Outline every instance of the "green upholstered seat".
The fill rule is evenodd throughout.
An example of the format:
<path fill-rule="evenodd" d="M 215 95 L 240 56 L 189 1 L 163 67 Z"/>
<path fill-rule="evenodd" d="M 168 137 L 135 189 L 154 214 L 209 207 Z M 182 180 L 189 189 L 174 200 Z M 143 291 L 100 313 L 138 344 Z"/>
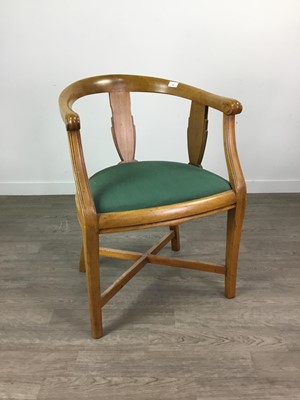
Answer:
<path fill-rule="evenodd" d="M 91 190 L 97 213 L 116 212 L 148 208 L 178 203 L 205 197 L 227 191 L 231 189 L 229 182 L 217 175 L 206 170 L 192 165 L 175 162 L 161 161 L 146 161 L 142 162 L 123 163 L 113 166 L 100 171 L 93 175 L 90 179 Z"/>

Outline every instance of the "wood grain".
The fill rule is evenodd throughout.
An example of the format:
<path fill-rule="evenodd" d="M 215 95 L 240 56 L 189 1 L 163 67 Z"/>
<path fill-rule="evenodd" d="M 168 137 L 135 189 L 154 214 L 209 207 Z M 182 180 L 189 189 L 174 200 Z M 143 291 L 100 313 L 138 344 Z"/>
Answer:
<path fill-rule="evenodd" d="M 123 92 L 110 92 L 109 94 L 110 104 L 112 112 L 112 133 L 115 145 L 122 162 L 130 162 L 134 161 L 136 141 L 135 127 L 133 122 L 133 118 L 131 114 L 131 110 L 130 93 L 125 91 Z"/>
<path fill-rule="evenodd" d="M 3 399 L 8 399 L 31 400 L 36 400 L 39 392 L 40 390 L 40 385 L 34 384 L 30 384 L 21 382 L 3 381 L 5 382 L 0 382 L 0 398 Z"/>
<path fill-rule="evenodd" d="M 242 106 L 240 102 L 234 99 L 229 98 L 213 94 L 198 88 L 182 83 L 178 83 L 177 87 L 173 87 L 169 86 L 170 80 L 145 76 L 129 75 L 107 75 L 91 77 L 75 82 L 64 89 L 59 98 L 59 102 L 61 114 L 68 131 L 76 131 L 80 130 L 80 118 L 78 114 L 71 109 L 74 102 L 83 96 L 98 93 L 120 92 L 124 91 L 131 92 L 151 92 L 172 95 L 188 99 L 218 110 L 222 112 L 226 115 L 232 115 L 239 114 L 242 110 Z"/>
<path fill-rule="evenodd" d="M 220 212 L 235 207 L 236 198 L 235 197 L 235 193 L 231 190 L 226 191 L 226 192 L 203 198 L 170 205 L 144 209 L 98 214 L 98 223 L 100 232 L 118 232 L 123 230 L 134 230 L 157 225 L 177 225 L 180 223 L 213 213 Z"/>

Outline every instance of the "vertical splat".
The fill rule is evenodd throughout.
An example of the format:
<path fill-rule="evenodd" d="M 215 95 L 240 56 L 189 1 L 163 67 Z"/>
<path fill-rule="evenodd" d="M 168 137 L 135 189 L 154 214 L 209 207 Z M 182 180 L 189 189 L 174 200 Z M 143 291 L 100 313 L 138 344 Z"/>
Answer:
<path fill-rule="evenodd" d="M 207 133 L 208 119 L 207 120 L 208 112 L 208 107 L 198 103 L 192 101 L 191 106 L 189 119 L 188 130 L 188 146 L 189 160 L 190 164 L 195 165 L 201 165 L 205 149 L 207 137 Z"/>
<path fill-rule="evenodd" d="M 122 162 L 130 162 L 134 161 L 135 151 L 136 136 L 135 131 L 135 127 L 133 122 L 133 118 L 131 114 L 130 92 L 110 92 L 109 94 L 111 110 L 112 110 L 112 133 L 115 145 Z"/>

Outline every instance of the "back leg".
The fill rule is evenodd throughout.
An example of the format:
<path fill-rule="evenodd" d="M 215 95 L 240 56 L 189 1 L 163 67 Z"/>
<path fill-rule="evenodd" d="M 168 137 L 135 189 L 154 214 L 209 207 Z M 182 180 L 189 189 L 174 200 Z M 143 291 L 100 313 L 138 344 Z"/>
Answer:
<path fill-rule="evenodd" d="M 169 227 L 171 231 L 173 231 L 175 234 L 174 238 L 171 241 L 171 246 L 173 251 L 179 251 L 180 249 L 180 241 L 179 226 L 177 225 L 175 226 L 171 226 Z"/>
<path fill-rule="evenodd" d="M 86 272 L 85 262 L 84 253 L 84 248 L 82 244 L 81 250 L 79 264 L 79 271 L 82 272 Z"/>

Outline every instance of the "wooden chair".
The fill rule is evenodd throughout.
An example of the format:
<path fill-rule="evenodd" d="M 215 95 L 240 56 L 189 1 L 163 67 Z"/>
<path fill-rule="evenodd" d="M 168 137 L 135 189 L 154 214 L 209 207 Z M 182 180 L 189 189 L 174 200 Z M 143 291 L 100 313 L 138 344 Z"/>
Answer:
<path fill-rule="evenodd" d="M 59 100 L 61 114 L 67 130 L 76 189 L 76 202 L 78 217 L 82 231 L 83 245 L 80 258 L 80 270 L 86 274 L 92 337 L 99 338 L 103 335 L 102 318 L 102 307 L 139 271 L 148 263 L 187 268 L 225 275 L 225 297 L 230 298 L 235 297 L 238 254 L 246 201 L 246 187 L 237 152 L 235 138 L 235 115 L 242 111 L 242 105 L 236 100 L 218 96 L 188 85 L 163 79 L 143 76 L 119 75 L 107 75 L 88 78 L 73 83 L 62 92 Z M 143 161 L 135 162 L 135 128 L 131 113 L 130 92 L 150 92 L 177 96 L 189 100 L 191 105 L 187 131 L 189 164 L 161 161 Z M 121 160 L 119 164 L 103 170 L 88 178 L 81 141 L 79 115 L 73 111 L 72 106 L 78 98 L 97 93 L 108 93 L 112 112 L 112 135 Z M 227 231 L 225 265 L 164 257 L 156 254 L 170 241 L 173 251 L 180 250 L 179 224 L 194 219 L 217 213 L 227 210 Z M 202 168 L 201 164 L 206 144 L 209 107 L 222 111 L 223 115 L 224 148 L 228 172 L 228 181 Z M 169 232 L 156 244 L 144 253 L 99 247 L 99 235 L 103 233 L 123 232 L 150 228 L 156 226 L 169 226 Z M 132 266 L 101 294 L 100 287 L 99 256 L 110 257 L 134 261 Z"/>

